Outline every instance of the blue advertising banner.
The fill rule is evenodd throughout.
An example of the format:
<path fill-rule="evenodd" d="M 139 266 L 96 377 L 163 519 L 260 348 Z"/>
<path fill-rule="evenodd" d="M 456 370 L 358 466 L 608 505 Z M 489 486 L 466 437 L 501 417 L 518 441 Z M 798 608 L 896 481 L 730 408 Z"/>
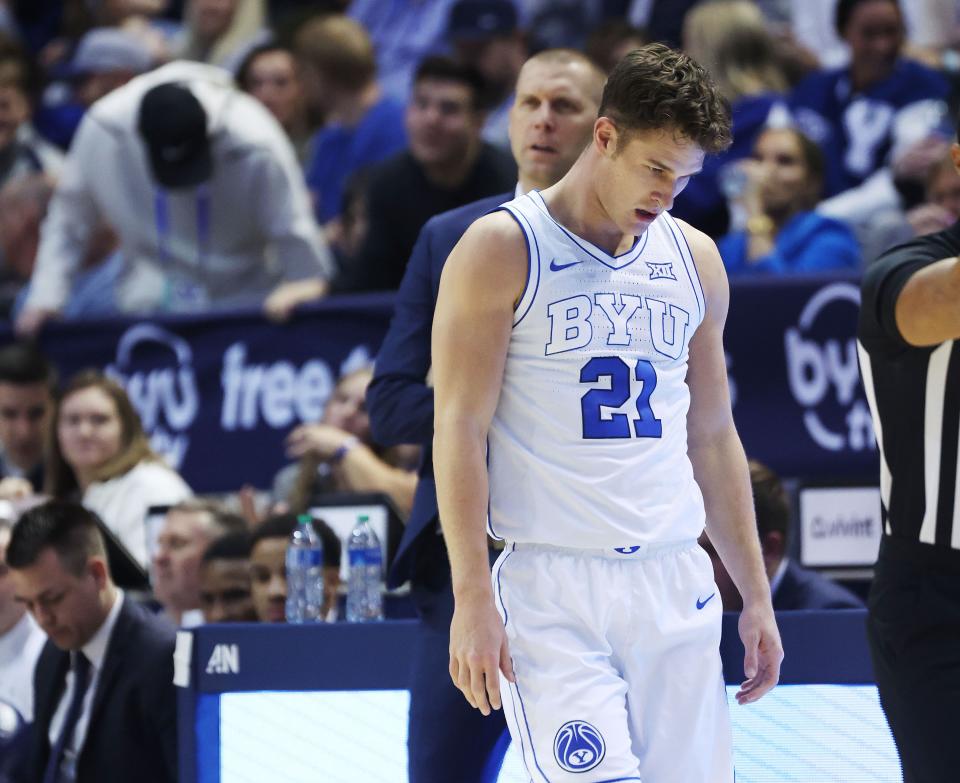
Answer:
<path fill-rule="evenodd" d="M 268 322 L 257 312 L 224 314 L 199 318 L 174 317 L 52 325 L 44 330 L 41 346 L 56 363 L 65 379 L 81 368 L 98 367 L 123 381 L 154 446 L 197 492 L 229 492 L 247 484 L 268 489 L 276 472 L 287 463 L 282 441 L 301 422 L 317 422 L 339 376 L 373 360 L 393 312 L 391 297 L 352 296 L 329 299 L 283 325 Z"/>
<path fill-rule="evenodd" d="M 877 480 L 880 463 L 869 411 L 860 378 L 856 347 L 856 331 L 860 297 L 858 279 L 811 278 L 807 279 L 738 281 L 731 287 L 731 305 L 725 334 L 728 368 L 737 426 L 748 455 L 767 463 L 781 475 L 817 479 L 851 478 Z"/>
<path fill-rule="evenodd" d="M 392 314 L 392 295 L 332 297 L 300 313 L 287 325 L 270 324 L 258 313 L 233 313 L 202 317 L 173 317 L 53 324 L 44 331 L 41 344 L 67 378 L 82 367 L 100 367 L 124 382 L 154 445 L 198 492 L 229 492 L 246 483 L 265 489 L 286 461 L 282 441 L 298 423 L 319 420 L 338 376 L 374 358 Z M 857 364 L 855 333 L 860 290 L 855 280 L 823 279 L 738 281 L 733 285 L 725 343 L 736 421 L 748 454 L 764 461 L 785 476 L 812 478 L 873 478 L 877 471 L 877 452 Z"/>

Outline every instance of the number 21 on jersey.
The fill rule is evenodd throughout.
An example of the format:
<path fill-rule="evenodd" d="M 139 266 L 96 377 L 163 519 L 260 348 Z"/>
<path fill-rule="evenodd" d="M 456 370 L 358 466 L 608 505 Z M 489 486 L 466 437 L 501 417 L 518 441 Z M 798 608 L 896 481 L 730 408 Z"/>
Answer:
<path fill-rule="evenodd" d="M 632 373 L 629 365 L 619 356 L 593 357 L 580 369 L 580 383 L 590 384 L 605 380 L 609 381 L 609 388 L 592 388 L 582 396 L 581 402 L 583 438 L 588 439 L 661 438 L 662 433 L 662 421 L 655 416 L 650 406 L 650 398 L 658 383 L 654 366 L 648 360 L 639 360 Z M 636 419 L 626 413 L 614 413 L 603 419 L 602 408 L 621 408 L 632 396 L 632 382 L 633 378 L 642 385 L 636 401 Z"/>

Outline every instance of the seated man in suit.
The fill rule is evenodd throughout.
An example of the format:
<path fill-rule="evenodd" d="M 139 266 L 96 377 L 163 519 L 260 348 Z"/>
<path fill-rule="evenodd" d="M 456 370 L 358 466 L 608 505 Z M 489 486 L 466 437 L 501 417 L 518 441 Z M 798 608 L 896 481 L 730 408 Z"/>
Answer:
<path fill-rule="evenodd" d="M 70 781 L 93 783 L 110 780 L 167 783 L 177 778 L 176 733 L 176 699 L 172 680 L 175 633 L 169 624 L 133 603 L 113 583 L 107 563 L 105 547 L 93 513 L 76 503 L 50 502 L 27 511 L 14 528 L 6 554 L 17 599 L 24 603 L 49 638 L 39 658 L 34 678 L 34 723 L 25 758 L 13 779 L 27 783 Z"/>
<path fill-rule="evenodd" d="M 804 568 L 786 556 L 791 524 L 790 506 L 787 494 L 778 476 L 770 468 L 755 460 L 750 460 L 749 464 L 759 536 L 767 575 L 770 581 L 774 611 L 864 608 L 864 602 L 849 590 L 814 571 Z M 742 598 L 704 531 L 699 542 L 711 558 L 724 611 L 741 611 Z"/>

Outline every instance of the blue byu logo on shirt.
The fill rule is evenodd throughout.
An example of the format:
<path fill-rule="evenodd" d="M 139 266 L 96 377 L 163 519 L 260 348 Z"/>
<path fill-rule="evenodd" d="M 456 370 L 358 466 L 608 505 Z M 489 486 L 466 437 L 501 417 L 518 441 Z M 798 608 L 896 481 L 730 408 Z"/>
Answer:
<path fill-rule="evenodd" d="M 576 773 L 589 771 L 599 765 L 605 754 L 605 743 L 599 731 L 589 723 L 579 720 L 566 722 L 558 731 L 554 743 L 554 751 L 557 762 L 566 771 Z"/>

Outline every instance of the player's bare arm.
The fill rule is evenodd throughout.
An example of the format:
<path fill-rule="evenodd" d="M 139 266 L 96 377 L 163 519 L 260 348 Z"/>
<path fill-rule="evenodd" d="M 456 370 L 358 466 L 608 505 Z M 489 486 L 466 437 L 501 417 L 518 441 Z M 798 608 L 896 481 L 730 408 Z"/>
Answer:
<path fill-rule="evenodd" d="M 703 287 L 706 305 L 705 319 L 690 342 L 687 380 L 691 396 L 688 424 L 688 450 L 696 478 L 704 497 L 708 534 L 744 599 L 739 628 L 745 650 L 744 669 L 747 678 L 737 695 L 738 703 L 754 702 L 777 684 L 783 653 L 773 611 L 769 584 L 764 568 L 757 531 L 747 462 L 732 416 L 722 338 L 729 302 L 729 288 L 723 264 L 715 245 L 707 236 L 685 224 L 680 223 L 692 250 Z"/>
<path fill-rule="evenodd" d="M 960 338 L 960 308 L 956 305 L 960 298 L 960 257 L 942 259 L 915 272 L 904 286 L 897 299 L 895 307 L 895 320 L 902 336 L 910 345 L 921 347 L 937 345 L 945 341 Z"/>
<path fill-rule="evenodd" d="M 509 679 L 513 677 L 504 628 L 494 604 L 485 531 L 488 496 L 486 460 L 486 436 L 497 405 L 514 315 L 514 304 L 523 291 L 527 270 L 526 248 L 522 234 L 511 217 L 501 212 L 483 217 L 468 229 L 449 257 L 443 271 L 433 325 L 432 347 L 435 399 L 434 462 L 440 518 L 450 559 L 455 606 L 450 640 L 450 675 L 469 703 L 485 714 L 501 706 L 498 670 L 502 670 Z"/>

